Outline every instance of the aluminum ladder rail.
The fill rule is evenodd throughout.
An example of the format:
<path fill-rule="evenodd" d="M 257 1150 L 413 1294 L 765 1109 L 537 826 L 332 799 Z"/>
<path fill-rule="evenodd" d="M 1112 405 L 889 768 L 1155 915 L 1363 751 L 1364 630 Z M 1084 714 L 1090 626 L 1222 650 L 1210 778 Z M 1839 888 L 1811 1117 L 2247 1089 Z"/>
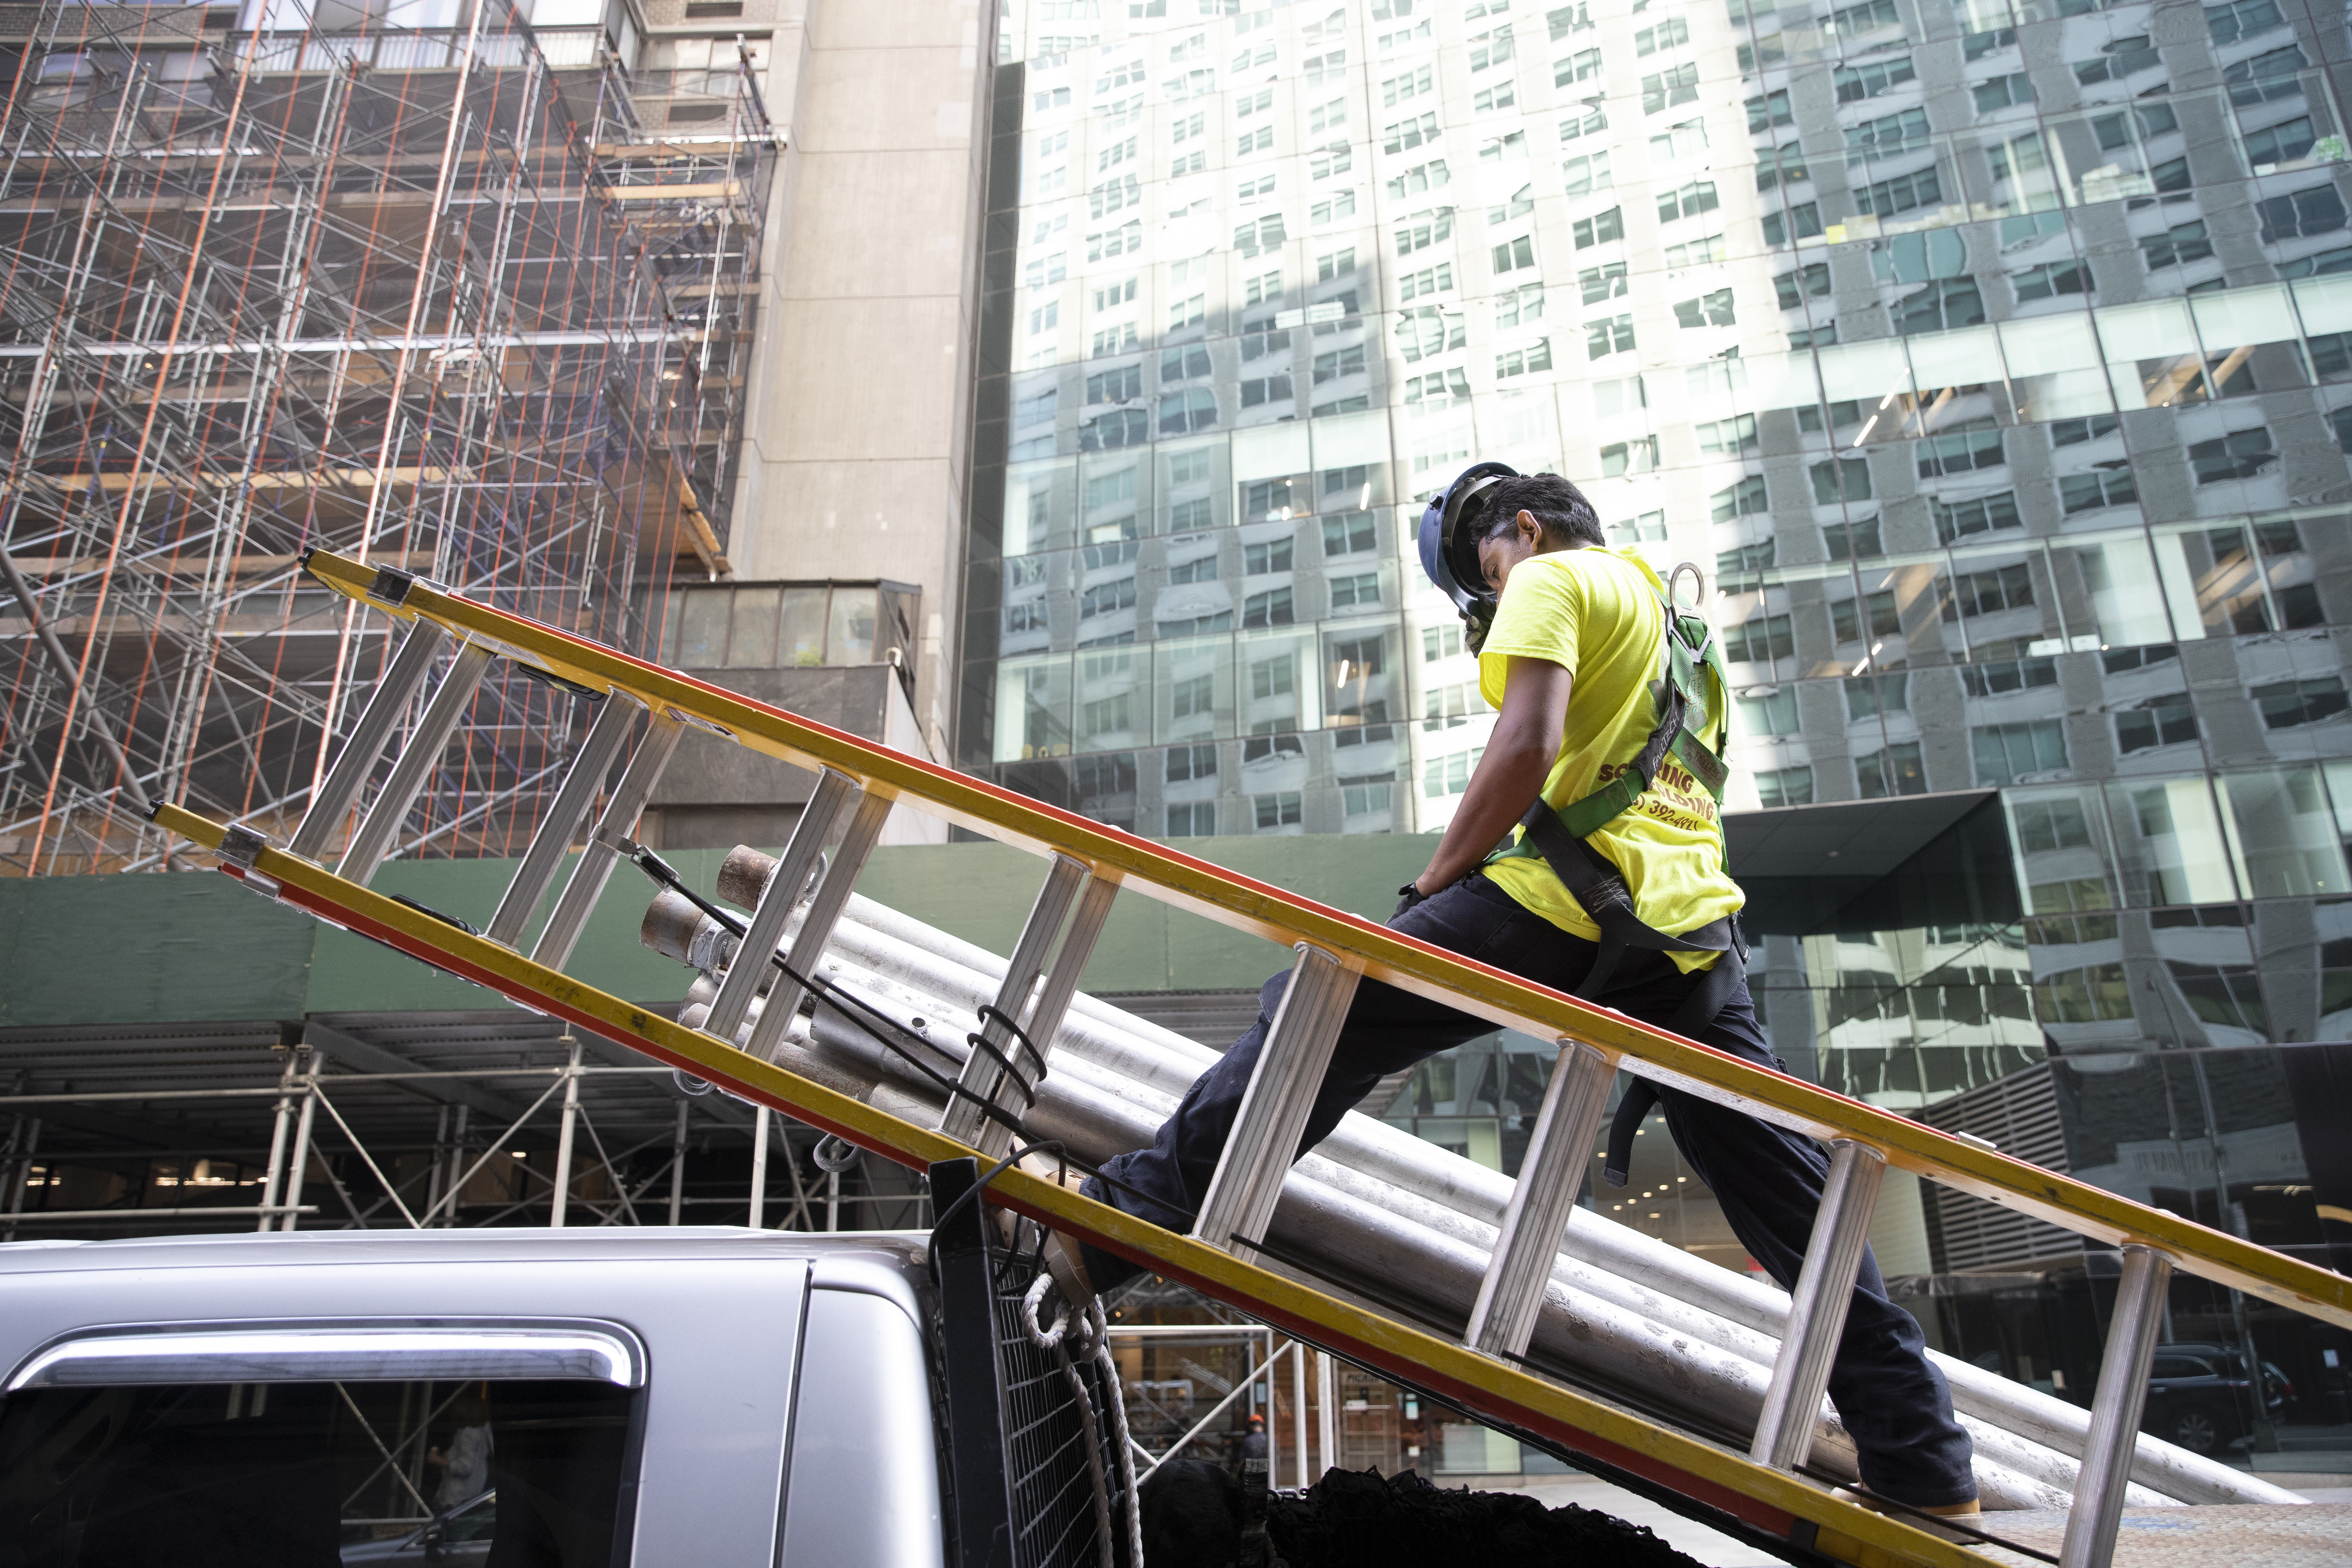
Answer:
<path fill-rule="evenodd" d="M 682 1027 L 561 972 L 663 768 L 688 727 L 838 780 L 834 811 L 803 817 L 808 844 L 849 818 L 787 954 L 801 973 L 816 962 L 888 810 L 900 804 L 1082 869 L 1087 895 L 1065 935 L 1079 871 L 1058 869 L 1021 942 L 994 1022 L 1005 1040 L 1030 1042 L 997 1065 L 996 1088 L 1018 1087 L 1023 1061 L 1042 1068 L 1051 1030 L 1117 887 L 1296 948 L 1299 956 L 1242 1113 L 1192 1237 L 1179 1237 L 1013 1168 L 996 1179 L 1003 1205 L 1115 1252 L 1498 1425 L 1716 1510 L 1744 1530 L 1826 1561 L 1972 1562 L 1962 1548 L 1831 1494 L 1793 1474 L 1851 1290 L 1879 1173 L 1888 1163 L 2126 1251 L 2129 1288 L 2121 1293 L 2083 1483 L 2062 1555 L 2063 1568 L 2103 1568 L 2110 1562 L 2167 1274 L 2176 1268 L 2352 1328 L 2352 1280 L 1719 1053 L 1169 849 L 725 691 L 393 570 L 314 551 L 303 562 L 315 579 L 411 626 L 290 849 L 166 805 L 154 820 L 220 857 L 249 886 L 914 1168 L 982 1152 L 971 1141 L 904 1121 L 788 1072 L 716 1033 Z M 1616 1069 L 1727 1104 L 1838 1146 L 1838 1164 L 1800 1281 L 1767 1409 L 1749 1455 L 1739 1455 L 1517 1369 L 1547 1272 L 1584 1164 L 1601 1074 Z M 1464 1343 L 1444 1338 L 1260 1267 L 1254 1255 L 1351 992 L 1369 977 L 1562 1046 L 1538 1129 L 1549 1155 L 1528 1162 Z M 503 898 L 505 942 L 478 937 L 365 887 L 472 690 L 496 656 L 599 698 L 605 706 Z M 444 645 L 456 646 L 451 668 L 343 852 L 350 877 L 320 864 Z M 606 803 L 530 956 L 515 946 L 597 795 Z M 782 934 L 800 882 L 778 875 L 753 920 Z M 644 713 L 647 731 L 611 789 L 599 777 L 619 748 L 613 729 Z M 793 1009 L 775 1005 L 761 1016 L 772 1047 Z"/>

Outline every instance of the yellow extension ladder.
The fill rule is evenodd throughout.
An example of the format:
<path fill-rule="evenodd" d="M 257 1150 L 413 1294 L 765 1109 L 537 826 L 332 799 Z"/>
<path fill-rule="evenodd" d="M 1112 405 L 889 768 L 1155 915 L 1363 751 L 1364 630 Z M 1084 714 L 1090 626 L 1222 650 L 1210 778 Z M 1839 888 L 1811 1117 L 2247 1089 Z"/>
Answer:
<path fill-rule="evenodd" d="M 2352 1511 L 2331 1507 L 2166 1510 L 2191 1530 L 2116 1546 L 2142 1401 L 2173 1268 L 2352 1328 L 2352 1280 L 1670 1035 L 1189 857 L 451 593 L 403 571 L 313 551 L 306 568 L 326 585 L 409 627 L 289 846 L 164 805 L 153 820 L 210 852 L 249 887 L 914 1169 L 968 1156 L 992 1163 L 1010 1150 L 1009 1118 L 992 1117 L 1021 1044 L 1048 1052 L 1096 936 L 1123 888 L 1297 949 L 1290 985 L 1192 1234 L 1179 1236 L 1012 1167 L 993 1180 L 990 1197 L 1487 1421 L 1725 1515 L 1801 1561 L 1939 1565 L 2041 1561 L 2092 1568 L 2237 1551 L 2250 1561 L 2327 1561 Z M 664 769 L 688 727 L 818 773 L 821 781 L 742 936 L 744 952 L 774 952 L 812 873 L 817 879 L 791 955 L 809 975 L 894 805 L 920 809 L 1054 863 L 941 1125 L 917 1125 L 771 1063 L 799 996 L 782 978 L 736 1048 L 766 966 L 739 963 L 726 973 L 701 1028 L 687 1028 L 562 972 Z M 2123 1272 L 2073 1510 L 2042 1539 L 2054 1547 L 1960 1545 L 1858 1504 L 1800 1474 L 1863 1247 L 1876 1182 L 1889 1164 L 2124 1250 Z M 1832 1173 L 1753 1447 L 1746 1454 L 1528 1372 L 1522 1362 L 1616 1070 L 1728 1104 L 1832 1145 Z M 1459 1342 L 1317 1289 L 1256 1261 L 1287 1164 L 1265 1152 L 1295 1149 L 1357 980 L 1369 975 L 1562 1047 L 1468 1326 Z M 597 717 L 486 928 L 479 936 L 367 887 L 494 659 L 502 658 L 602 700 Z M 325 863 L 408 711 L 447 656 L 446 668 L 331 870 Z M 528 953 L 519 946 L 569 859 L 574 863 Z M 2263 1556 L 2253 1538 L 2280 1542 L 2285 1556 Z"/>

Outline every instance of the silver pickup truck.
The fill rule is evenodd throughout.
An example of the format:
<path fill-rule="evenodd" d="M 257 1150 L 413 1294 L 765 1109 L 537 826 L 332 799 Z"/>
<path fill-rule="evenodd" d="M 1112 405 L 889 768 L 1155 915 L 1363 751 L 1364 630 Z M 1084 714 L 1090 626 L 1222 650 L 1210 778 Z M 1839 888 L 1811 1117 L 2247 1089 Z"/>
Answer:
<path fill-rule="evenodd" d="M 1000 1522 L 957 1517 L 948 1342 L 922 1237 L 689 1230 L 444 1230 L 0 1246 L 0 1568 L 358 1568 L 368 1564 L 639 1565 L 940 1568 L 950 1563 L 1039 1561 L 1003 1535 L 1003 1520 L 1086 1535 L 1094 1509 L 1020 1497 L 1023 1485 L 1085 1495 L 1084 1471 L 1055 1477 L 1003 1438 L 1007 1411 L 1056 1442 L 1077 1433 L 1055 1395 L 1066 1380 L 966 1365 L 965 1429 L 983 1456 L 967 1466 L 966 1508 L 1001 1500 Z"/>

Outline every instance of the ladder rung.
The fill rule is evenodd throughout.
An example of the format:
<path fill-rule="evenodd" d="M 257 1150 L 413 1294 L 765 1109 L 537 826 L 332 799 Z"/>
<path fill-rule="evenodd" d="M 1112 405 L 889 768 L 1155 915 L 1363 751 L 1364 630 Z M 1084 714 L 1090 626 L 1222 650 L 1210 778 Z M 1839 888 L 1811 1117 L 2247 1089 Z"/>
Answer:
<path fill-rule="evenodd" d="M 448 632 L 439 624 L 421 618 L 415 620 L 389 668 L 364 707 L 350 736 L 322 782 L 289 845 L 290 852 L 316 861 L 344 823 L 394 731 L 405 707 L 425 682 L 448 640 Z"/>
<path fill-rule="evenodd" d="M 987 1048 L 974 1048 L 964 1063 L 959 1085 L 970 1094 L 950 1096 L 940 1121 L 941 1132 L 960 1142 L 978 1146 L 985 1119 L 980 1103 L 999 1104 L 1007 1075 L 997 1054 L 1019 1062 L 1005 1019 L 1019 1023 L 1029 1010 L 1038 977 L 1087 871 L 1085 862 L 1056 853 L 1018 938 L 993 1004 L 996 1016 L 984 1016 L 979 1033 Z M 1024 1077 L 1036 1065 L 1024 1062 Z"/>
<path fill-rule="evenodd" d="M 1787 1323 L 1749 1454 L 1756 1462 L 1791 1472 L 1808 1459 L 1814 1437 L 1819 1410 L 1848 1313 L 1885 1168 L 1885 1158 L 1878 1151 L 1848 1139 L 1833 1143 L 1832 1162 L 1798 1281 L 1792 1292 Z"/>
<path fill-rule="evenodd" d="M 788 921 L 823 845 L 847 803 L 860 789 L 855 778 L 828 768 L 822 774 L 772 873 L 756 902 L 732 965 L 727 971 L 701 1028 L 730 1044 L 747 1015 L 753 998 L 774 973 L 766 957 L 779 948 Z"/>
<path fill-rule="evenodd" d="M 631 833 L 677 746 L 686 725 L 672 710 L 656 711 L 610 798 L 531 953 L 532 962 L 560 971 L 567 962 L 616 863 L 617 852 L 612 841 Z"/>
<path fill-rule="evenodd" d="M 1615 1069 L 1611 1058 L 1591 1045 L 1563 1038 L 1550 1080 L 1465 1334 L 1465 1343 L 1486 1352 L 1516 1359 L 1530 1343 L 1557 1256 L 1587 1173 Z"/>
<path fill-rule="evenodd" d="M 2135 1455 L 2155 1349 L 2162 1328 L 2172 1267 L 2171 1258 L 2146 1246 L 2125 1245 L 2122 1273 L 2094 1397 L 2089 1434 L 2060 1552 L 2061 1568 L 2110 1568 Z"/>
<path fill-rule="evenodd" d="M 487 674 L 493 652 L 480 644 L 467 643 L 462 647 L 431 699 L 408 745 L 397 755 L 383 788 L 368 809 L 337 868 L 337 875 L 365 886 L 394 847 L 394 840 L 432 771 L 440 763 L 454 732 Z"/>
<path fill-rule="evenodd" d="M 1087 885 L 1050 970 L 1039 989 L 1034 1009 L 1023 1026 L 1034 1049 L 1033 1084 L 1044 1077 L 1048 1057 L 1082 973 L 1119 889 L 1116 880 L 1097 875 Z M 1012 1147 L 1013 1130 L 992 1119 L 982 1121 L 975 1145 L 991 1161 L 1002 1158 Z"/>
<path fill-rule="evenodd" d="M 1294 1159 L 1357 985 L 1358 974 L 1333 953 L 1302 942 L 1292 972 L 1192 1231 L 1195 1238 L 1251 1261 L 1274 1214 L 1285 1177 Z"/>
<path fill-rule="evenodd" d="M 848 826 L 818 886 L 789 952 L 793 968 L 803 975 L 813 975 L 829 941 L 833 930 L 893 807 L 892 799 L 869 791 L 861 797 Z M 803 991 L 798 981 L 780 974 L 759 1019 L 752 1026 L 747 1049 L 761 1059 L 772 1059 L 797 1009 Z M 746 962 L 739 952 L 738 964 Z"/>
<path fill-rule="evenodd" d="M 634 698 L 617 689 L 609 693 L 483 934 L 509 947 L 516 944 L 558 871 L 580 826 L 592 809 L 611 766 L 645 707 Z"/>

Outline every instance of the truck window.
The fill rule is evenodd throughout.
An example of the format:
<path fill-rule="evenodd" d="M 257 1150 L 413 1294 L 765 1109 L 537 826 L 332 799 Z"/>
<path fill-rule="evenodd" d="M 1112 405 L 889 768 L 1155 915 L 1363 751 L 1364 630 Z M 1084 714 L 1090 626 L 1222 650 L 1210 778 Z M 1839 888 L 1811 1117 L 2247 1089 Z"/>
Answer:
<path fill-rule="evenodd" d="M 134 1358 L 59 1359 L 16 1375 L 0 1412 L 0 1558 L 23 1568 L 478 1568 L 491 1560 L 573 1568 L 618 1568 L 627 1561 L 637 1407 L 643 1397 L 641 1359 L 617 1383 L 583 1367 L 555 1377 L 400 1378 L 396 1349 L 341 1361 L 370 1374 L 234 1382 L 231 1378 L 300 1369 L 266 1357 L 212 1357 L 220 1377 L 206 1377 L 205 1355 L 184 1353 L 163 1363 L 178 1381 L 151 1381 Z M 443 1350 L 418 1358 L 432 1373 L 454 1371 L 465 1359 Z"/>

